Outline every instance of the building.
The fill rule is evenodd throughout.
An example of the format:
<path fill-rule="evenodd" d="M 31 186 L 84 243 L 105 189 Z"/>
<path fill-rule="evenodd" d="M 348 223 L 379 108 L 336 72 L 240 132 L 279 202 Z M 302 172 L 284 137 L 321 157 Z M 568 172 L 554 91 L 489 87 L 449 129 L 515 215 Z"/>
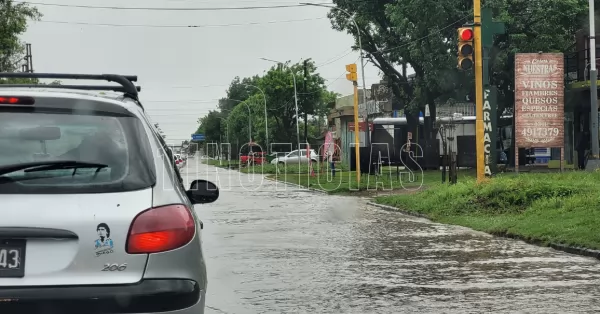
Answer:
<path fill-rule="evenodd" d="M 354 137 L 354 95 L 350 94 L 336 99 L 335 108 L 331 109 L 328 118 L 328 125 L 330 125 L 330 131 L 332 131 L 334 141 L 340 146 L 340 159 L 344 161 L 350 160 L 350 144 L 355 142 Z M 360 135 L 361 147 L 365 145 L 364 124 L 359 122 L 361 131 Z M 363 96 L 364 89 L 358 89 L 359 108 L 364 107 Z M 370 98 L 370 90 L 367 90 L 367 98 Z M 364 118 L 358 120 L 363 122 Z M 359 116 L 364 117 L 364 115 L 359 114 Z"/>
<path fill-rule="evenodd" d="M 398 118 L 406 116 L 402 110 L 394 110 L 392 104 L 392 92 L 383 81 L 379 84 L 374 84 L 371 89 L 367 90 L 367 101 L 366 106 L 363 100 L 362 89 L 358 89 L 359 109 L 359 127 L 360 147 L 365 147 L 365 131 L 366 127 L 364 119 L 368 111 L 370 130 L 373 131 L 373 120 L 377 118 L 398 117 Z M 328 116 L 328 124 L 333 134 L 334 141 L 340 146 L 340 160 L 350 160 L 350 157 L 353 152 L 351 144 L 355 142 L 354 131 L 355 131 L 354 120 L 354 95 L 350 94 L 336 99 L 335 108 L 331 110 Z M 438 117 L 444 117 L 451 116 L 458 113 L 464 116 L 475 116 L 475 106 L 473 102 L 457 103 L 450 107 L 442 105 L 437 105 L 436 112 Z M 415 75 L 410 75 L 408 79 L 413 79 Z M 427 115 L 427 112 L 422 112 L 421 116 Z M 391 133 L 393 137 L 393 129 L 390 129 Z"/>

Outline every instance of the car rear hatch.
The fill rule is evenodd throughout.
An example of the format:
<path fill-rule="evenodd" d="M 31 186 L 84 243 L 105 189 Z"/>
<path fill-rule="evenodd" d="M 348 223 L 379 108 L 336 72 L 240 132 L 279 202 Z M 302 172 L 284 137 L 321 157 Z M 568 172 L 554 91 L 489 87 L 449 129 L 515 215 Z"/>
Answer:
<path fill-rule="evenodd" d="M 61 93 L 22 92 L 8 97 L 3 91 L 0 98 L 0 160 L 0 287 L 122 284 L 139 282 L 144 274 L 148 254 L 127 254 L 126 247 L 130 227 L 136 216 L 152 206 L 152 188 L 156 182 L 156 170 L 145 127 L 140 120 L 120 102 L 95 97 Z"/>
<path fill-rule="evenodd" d="M 3 218 L 0 225 L 0 286 L 86 285 L 135 283 L 142 279 L 148 254 L 135 255 L 126 253 L 127 236 L 132 221 L 139 212 L 151 207 L 152 189 L 121 193 L 34 195 L 0 195 L 0 214 Z M 13 265 L 20 256 L 20 266 Z"/>

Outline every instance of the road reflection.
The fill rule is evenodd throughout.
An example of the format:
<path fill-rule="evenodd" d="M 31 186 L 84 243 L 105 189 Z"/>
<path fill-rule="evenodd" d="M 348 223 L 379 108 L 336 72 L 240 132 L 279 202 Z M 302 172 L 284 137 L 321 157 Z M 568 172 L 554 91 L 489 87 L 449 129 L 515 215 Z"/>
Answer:
<path fill-rule="evenodd" d="M 472 313 L 548 313 L 597 312 L 600 308 L 600 263 L 593 259 L 570 255 L 516 241 L 496 238 L 464 228 L 430 223 L 425 220 L 379 210 L 366 205 L 366 199 L 323 195 L 288 186 L 286 190 L 271 181 L 255 180 L 252 184 L 245 175 L 190 162 L 187 177 L 219 178 L 222 183 L 231 182 L 231 186 L 224 188 L 220 198 L 216 203 L 195 208 L 205 224 L 203 244 L 209 275 L 206 313 Z"/>

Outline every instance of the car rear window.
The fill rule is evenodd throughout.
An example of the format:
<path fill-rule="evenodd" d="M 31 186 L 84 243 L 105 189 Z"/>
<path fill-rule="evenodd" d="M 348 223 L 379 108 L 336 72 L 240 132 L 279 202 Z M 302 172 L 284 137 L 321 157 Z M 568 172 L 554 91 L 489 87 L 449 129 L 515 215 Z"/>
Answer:
<path fill-rule="evenodd" d="M 102 168 L 88 167 L 31 171 L 31 168 L 0 174 L 0 194 L 92 193 L 109 193 L 139 190 L 153 186 L 156 181 L 152 153 L 142 122 L 137 117 L 107 112 L 89 111 L 52 110 L 47 108 L 43 110 L 12 110 L 0 107 L 0 165 L 0 169 L 10 165 L 18 165 L 23 163 L 65 160 L 107 165 Z"/>

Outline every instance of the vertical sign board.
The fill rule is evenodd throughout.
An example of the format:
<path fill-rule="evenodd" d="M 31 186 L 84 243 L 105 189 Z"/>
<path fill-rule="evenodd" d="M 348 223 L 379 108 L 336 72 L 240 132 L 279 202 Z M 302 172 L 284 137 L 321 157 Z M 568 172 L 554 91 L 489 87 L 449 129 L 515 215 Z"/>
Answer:
<path fill-rule="evenodd" d="M 497 144 L 491 140 L 494 138 L 494 130 L 492 126 L 493 125 L 492 121 L 494 113 L 492 110 L 491 100 L 496 98 L 496 91 L 495 87 L 489 86 L 485 86 L 483 93 L 483 108 L 484 140 L 484 172 L 486 176 L 492 176 L 492 171 L 493 157 L 491 154 L 497 150 L 491 146 Z"/>
<path fill-rule="evenodd" d="M 518 148 L 560 148 L 562 153 L 564 147 L 564 61 L 562 53 L 522 53 L 515 56 L 515 134 L 516 145 L 515 154 L 515 168 L 518 172 Z M 561 165 L 563 164 L 562 160 L 563 152 L 561 155 Z"/>

